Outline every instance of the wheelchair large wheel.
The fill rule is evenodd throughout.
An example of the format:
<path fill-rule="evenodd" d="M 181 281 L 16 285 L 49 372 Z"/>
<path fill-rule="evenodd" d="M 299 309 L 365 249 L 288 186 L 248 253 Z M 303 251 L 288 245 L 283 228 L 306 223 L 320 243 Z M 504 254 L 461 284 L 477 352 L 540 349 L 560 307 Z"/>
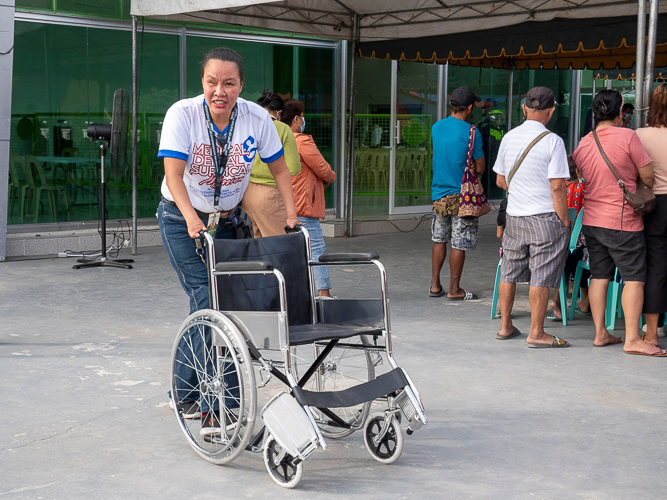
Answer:
<path fill-rule="evenodd" d="M 316 372 L 302 388 L 316 392 L 341 391 L 375 379 L 375 364 L 381 361 L 380 353 L 363 349 L 363 347 L 372 345 L 366 336 L 359 336 L 340 342 L 347 345 L 336 346 L 329 354 Z M 362 428 L 367 418 L 372 401 L 351 407 L 337 408 L 327 408 L 345 423 L 345 427 L 337 426 L 327 415 L 315 408 L 311 408 L 314 418 L 324 437 L 335 439 L 345 437 Z M 301 346 L 297 349 L 296 364 L 299 377 L 304 375 L 314 360 L 324 349 L 323 344 L 311 346 Z"/>
<path fill-rule="evenodd" d="M 188 317 L 182 325 L 172 350 L 171 392 L 178 422 L 189 443 L 196 453 L 211 463 L 222 465 L 232 461 L 241 454 L 251 439 L 256 415 L 256 393 L 255 378 L 251 360 L 244 337 L 230 320 L 219 312 L 207 309 L 198 311 Z M 192 407 L 195 402 L 200 405 L 201 417 L 193 419 L 191 415 L 186 416 L 180 409 Z"/>
<path fill-rule="evenodd" d="M 299 483 L 303 476 L 303 461 L 296 458 L 287 453 L 275 440 L 271 435 L 266 441 L 263 456 L 265 465 L 273 481 L 280 486 L 286 488 L 293 488 Z"/>

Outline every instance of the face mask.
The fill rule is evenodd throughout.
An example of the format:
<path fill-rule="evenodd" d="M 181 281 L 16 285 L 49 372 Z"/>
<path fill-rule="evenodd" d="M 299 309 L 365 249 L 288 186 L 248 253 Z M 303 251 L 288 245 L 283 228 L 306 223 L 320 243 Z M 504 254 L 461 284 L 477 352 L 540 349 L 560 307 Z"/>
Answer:
<path fill-rule="evenodd" d="M 626 113 L 622 116 L 624 116 L 624 119 L 628 119 L 631 115 L 632 114 Z"/>
<path fill-rule="evenodd" d="M 300 127 L 301 134 L 302 133 L 303 133 L 305 129 L 306 121 L 305 122 L 305 117 L 301 117 L 302 119 L 302 123 Z"/>

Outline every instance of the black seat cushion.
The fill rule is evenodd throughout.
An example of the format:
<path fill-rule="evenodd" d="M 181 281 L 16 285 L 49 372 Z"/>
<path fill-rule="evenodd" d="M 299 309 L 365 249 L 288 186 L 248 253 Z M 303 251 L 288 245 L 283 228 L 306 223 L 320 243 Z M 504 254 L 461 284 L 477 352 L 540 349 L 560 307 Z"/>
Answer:
<path fill-rule="evenodd" d="M 303 233 L 294 234 L 260 238 L 232 240 L 222 239 L 215 240 L 214 251 L 216 264 L 221 262 L 258 261 L 269 263 L 283 274 L 286 286 L 289 325 L 312 324 L 311 288 L 310 290 L 306 242 Z M 218 311 L 280 311 L 280 306 L 278 282 L 274 275 L 236 275 L 216 277 L 218 295 Z"/>
<path fill-rule="evenodd" d="M 343 325 L 330 324 L 304 324 L 289 327 L 289 341 L 290 345 L 299 345 L 310 344 L 318 341 L 350 338 L 359 335 L 382 335 L 382 329 L 371 326 Z"/>

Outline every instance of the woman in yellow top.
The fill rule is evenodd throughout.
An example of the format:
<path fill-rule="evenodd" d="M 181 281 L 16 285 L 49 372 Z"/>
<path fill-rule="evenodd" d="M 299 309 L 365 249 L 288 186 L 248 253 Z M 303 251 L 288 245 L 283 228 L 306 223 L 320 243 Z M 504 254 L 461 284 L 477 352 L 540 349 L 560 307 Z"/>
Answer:
<path fill-rule="evenodd" d="M 267 164 L 263 163 L 257 154 L 251 170 L 250 181 L 242 201 L 241 206 L 249 216 L 252 222 L 254 230 L 254 237 L 273 236 L 285 233 L 286 207 Z M 276 128 L 284 149 L 284 157 L 291 175 L 297 176 L 302 168 L 296 142 L 290 127 L 281 122 L 280 118 L 284 105 L 283 99 L 266 88 L 256 103 L 268 111 Z"/>

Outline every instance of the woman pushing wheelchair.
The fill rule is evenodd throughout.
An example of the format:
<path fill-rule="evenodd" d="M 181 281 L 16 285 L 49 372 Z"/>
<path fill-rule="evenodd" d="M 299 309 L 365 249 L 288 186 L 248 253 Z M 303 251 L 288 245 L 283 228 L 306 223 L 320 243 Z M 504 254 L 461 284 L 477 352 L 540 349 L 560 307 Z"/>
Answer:
<path fill-rule="evenodd" d="M 167 254 L 190 301 L 190 313 L 210 307 L 207 265 L 196 249 L 201 230 L 207 230 L 218 239 L 234 239 L 239 222 L 240 212 L 238 207 L 248 185 L 251 168 L 257 154 L 268 166 L 286 206 L 288 227 L 299 224 L 294 203 L 290 173 L 284 159 L 282 144 L 268 113 L 258 105 L 239 97 L 243 87 L 244 65 L 241 56 L 230 48 L 216 48 L 208 52 L 201 64 L 203 94 L 176 102 L 167 112 L 163 125 L 158 156 L 164 159 L 165 176 L 161 188 L 162 197 L 157 212 L 160 231 Z M 178 389 L 177 407 L 184 416 L 203 419 L 201 434 L 214 438 L 221 430 L 216 403 L 201 397 L 195 366 L 203 361 L 182 354 L 178 370 Z M 192 345 L 180 352 L 204 353 L 204 346 Z M 231 371 L 226 382 L 233 388 L 236 373 Z M 231 400 L 228 407 L 233 408 L 234 390 L 230 388 L 228 396 Z M 201 338 L 192 335 L 192 344 L 201 343 Z"/>

